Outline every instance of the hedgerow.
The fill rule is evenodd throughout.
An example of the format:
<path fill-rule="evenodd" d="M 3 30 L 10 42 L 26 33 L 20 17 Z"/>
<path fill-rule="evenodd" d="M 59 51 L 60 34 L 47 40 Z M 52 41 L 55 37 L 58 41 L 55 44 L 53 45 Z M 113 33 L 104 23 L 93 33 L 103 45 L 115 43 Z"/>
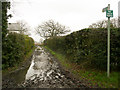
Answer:
<path fill-rule="evenodd" d="M 4 51 L 2 54 L 2 68 L 4 69 L 10 67 L 12 67 L 19 63 L 23 60 L 24 60 L 25 55 L 34 47 L 34 42 L 32 38 L 25 35 L 20 34 L 16 33 L 9 33 L 4 42 L 4 47 L 2 48 Z"/>
<path fill-rule="evenodd" d="M 56 51 L 62 52 L 62 54 L 65 54 L 67 58 L 70 62 L 74 62 L 79 64 L 83 62 L 89 62 L 89 65 L 90 67 L 102 70 L 106 70 L 107 66 L 107 29 L 103 28 L 92 29 L 88 28 L 89 29 L 83 29 L 76 32 L 74 32 L 66 36 L 62 37 L 57 37 L 49 38 L 49 39 L 45 41 L 45 45 L 46 45 L 53 50 Z M 112 28 L 111 31 L 111 47 L 110 52 L 111 52 L 110 56 L 110 60 L 111 70 L 118 70 L 118 67 L 120 67 L 120 57 L 119 59 L 120 53 L 120 29 L 116 28 Z"/>

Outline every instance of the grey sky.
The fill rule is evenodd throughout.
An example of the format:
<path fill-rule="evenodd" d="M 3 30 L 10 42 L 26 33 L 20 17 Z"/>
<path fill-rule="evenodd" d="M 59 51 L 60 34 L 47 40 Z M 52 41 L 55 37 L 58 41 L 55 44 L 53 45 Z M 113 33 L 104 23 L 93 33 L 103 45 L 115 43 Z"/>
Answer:
<path fill-rule="evenodd" d="M 118 16 L 120 16 L 120 2 L 119 0 L 118 7 Z"/>
<path fill-rule="evenodd" d="M 15 22 L 18 20 L 23 20 L 27 22 L 31 27 L 32 33 L 31 37 L 33 37 L 35 41 L 39 41 L 40 37 L 39 36 L 34 34 L 35 30 L 34 29 L 38 24 L 42 24 L 41 23 L 50 19 L 52 19 L 59 22 L 59 23 L 69 27 L 73 31 L 79 30 L 83 28 L 86 28 L 93 23 L 97 22 L 98 21 L 107 19 L 105 13 L 102 13 L 102 8 L 106 7 L 109 4 L 111 4 L 111 11 L 112 9 L 114 13 L 114 17 L 117 17 L 118 15 L 118 1 L 120 1 L 120 0 L 11 0 L 11 1 L 13 5 L 12 5 L 10 13 L 14 14 L 13 15 L 13 18 L 10 19 L 9 22 Z"/>

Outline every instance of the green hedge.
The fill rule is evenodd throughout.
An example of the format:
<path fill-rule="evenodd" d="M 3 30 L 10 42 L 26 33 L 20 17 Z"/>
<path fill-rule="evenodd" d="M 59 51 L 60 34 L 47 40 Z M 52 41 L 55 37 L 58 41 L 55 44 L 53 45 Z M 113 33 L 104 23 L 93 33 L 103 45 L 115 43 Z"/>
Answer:
<path fill-rule="evenodd" d="M 55 51 L 63 53 L 66 53 L 64 52 L 65 48 L 66 47 L 62 47 L 66 45 L 65 42 L 65 37 L 59 37 L 61 36 L 57 37 L 53 37 L 46 40 L 44 42 L 48 47 Z"/>
<path fill-rule="evenodd" d="M 2 46 L 2 68 L 4 69 L 10 67 L 12 67 L 19 63 L 20 61 L 24 60 L 25 55 L 34 47 L 34 40 L 31 38 L 25 35 L 23 35 L 15 33 L 9 33 L 4 42 L 4 46 Z"/>
<path fill-rule="evenodd" d="M 85 62 L 89 62 L 89 65 L 93 68 L 99 69 L 102 70 L 106 70 L 107 66 L 107 29 L 101 28 L 97 28 L 99 29 L 83 29 L 79 31 L 75 32 L 72 33 L 66 36 L 62 37 L 54 37 L 49 39 L 45 41 L 45 44 L 50 48 L 55 51 L 59 51 L 66 55 L 69 61 L 74 62 L 79 64 L 80 63 Z M 118 67 L 116 66 L 120 66 L 120 57 L 119 59 L 120 53 L 120 29 L 117 28 L 117 29 L 112 28 L 111 31 L 111 59 L 110 65 L 111 63 L 111 70 L 118 70 Z"/>

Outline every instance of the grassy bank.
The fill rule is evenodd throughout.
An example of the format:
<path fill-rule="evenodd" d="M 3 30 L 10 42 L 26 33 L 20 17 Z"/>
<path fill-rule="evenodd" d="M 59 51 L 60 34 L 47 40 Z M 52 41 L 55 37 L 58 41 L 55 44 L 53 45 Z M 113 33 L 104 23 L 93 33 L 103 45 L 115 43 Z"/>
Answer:
<path fill-rule="evenodd" d="M 21 62 L 18 64 L 17 64 L 13 67 L 11 67 L 7 69 L 2 70 L 2 75 L 4 76 L 18 69 L 27 63 L 28 64 L 29 59 L 33 53 L 36 47 L 33 47 L 26 55 L 24 58 L 24 60 L 20 60 L 23 62 Z M 26 66 L 27 66 L 27 65 L 26 64 Z"/>
<path fill-rule="evenodd" d="M 110 78 L 108 78 L 106 73 L 105 71 L 101 71 L 89 69 L 84 68 L 85 64 L 86 65 L 88 64 L 82 63 L 79 65 L 75 63 L 71 63 L 70 61 L 65 58 L 65 56 L 59 53 L 53 51 L 49 48 L 46 46 L 44 47 L 48 50 L 49 50 L 52 55 L 53 55 L 59 60 L 63 67 L 65 67 L 67 69 L 80 79 L 82 79 L 83 83 L 84 81 L 86 82 L 87 80 L 87 83 L 86 84 L 90 87 L 98 86 L 102 88 L 118 88 L 118 72 L 111 72 L 110 74 Z M 82 66 L 84 67 L 81 67 Z"/>

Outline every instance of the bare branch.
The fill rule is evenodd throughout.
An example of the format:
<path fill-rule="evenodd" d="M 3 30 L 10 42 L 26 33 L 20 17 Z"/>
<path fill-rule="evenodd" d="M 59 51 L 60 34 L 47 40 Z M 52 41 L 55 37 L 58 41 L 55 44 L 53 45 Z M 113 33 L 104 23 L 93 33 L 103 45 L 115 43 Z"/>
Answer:
<path fill-rule="evenodd" d="M 28 30 L 29 27 L 25 21 L 17 21 L 17 24 L 19 24 L 21 30 L 20 31 L 21 35 L 22 34 L 30 35 L 29 31 L 28 33 L 29 29 Z"/>
<path fill-rule="evenodd" d="M 38 27 L 36 29 L 36 33 L 37 33 L 42 37 L 47 38 L 56 36 L 60 35 L 65 34 L 68 32 L 70 32 L 69 28 L 68 30 L 66 26 L 59 24 L 59 23 L 52 20 L 49 20 L 49 21 L 42 23 L 44 24 L 38 25 Z"/>
<path fill-rule="evenodd" d="M 103 20 L 96 23 L 94 23 L 88 27 L 91 28 L 107 28 L 108 23 L 107 20 Z M 117 28 L 118 26 L 118 19 L 117 18 L 113 18 L 112 20 L 111 18 L 111 28 Z"/>

